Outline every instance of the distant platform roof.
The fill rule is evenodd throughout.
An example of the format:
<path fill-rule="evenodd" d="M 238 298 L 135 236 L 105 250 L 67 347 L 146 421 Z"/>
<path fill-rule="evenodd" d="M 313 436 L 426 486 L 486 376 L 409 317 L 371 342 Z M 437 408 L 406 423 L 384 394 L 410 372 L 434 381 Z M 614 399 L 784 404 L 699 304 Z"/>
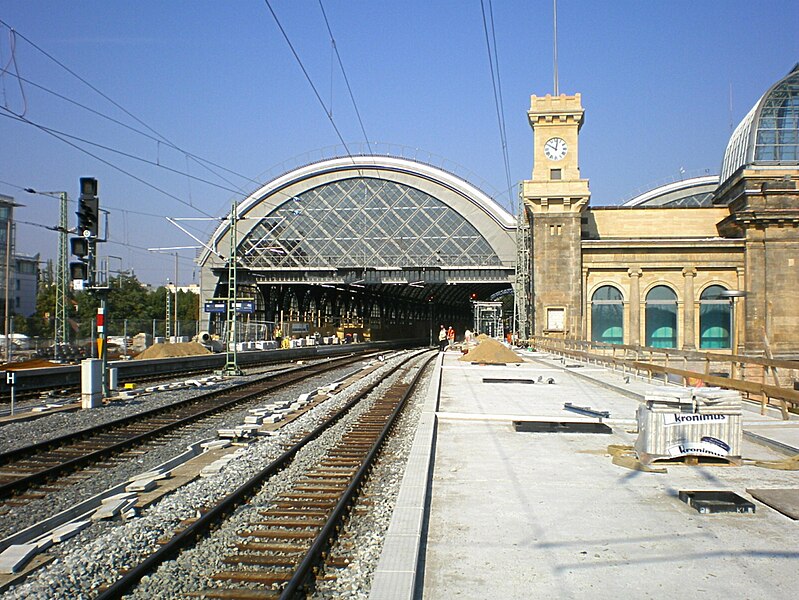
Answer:
<path fill-rule="evenodd" d="M 771 87 L 756 103 L 735 129 L 729 141 L 724 155 L 720 177 L 720 183 L 724 182 L 741 167 L 752 165 L 799 165 L 799 62 L 787 75 Z"/>
<path fill-rule="evenodd" d="M 696 207 L 711 206 L 712 197 L 719 183 L 719 177 L 715 175 L 699 176 L 665 184 L 643 193 L 625 202 L 622 206 L 633 207 L 656 206 L 683 207 Z"/>
<path fill-rule="evenodd" d="M 301 167 L 269 182 L 239 204 L 238 251 L 242 266 L 255 270 L 345 268 L 389 268 L 430 267 L 479 268 L 492 267 L 512 269 L 515 262 L 515 218 L 479 189 L 455 175 L 429 165 L 405 159 L 372 155 L 334 158 Z M 229 223 L 222 223 L 211 238 L 209 246 L 226 250 Z M 204 263 L 213 256 L 207 250 L 200 260 Z"/>

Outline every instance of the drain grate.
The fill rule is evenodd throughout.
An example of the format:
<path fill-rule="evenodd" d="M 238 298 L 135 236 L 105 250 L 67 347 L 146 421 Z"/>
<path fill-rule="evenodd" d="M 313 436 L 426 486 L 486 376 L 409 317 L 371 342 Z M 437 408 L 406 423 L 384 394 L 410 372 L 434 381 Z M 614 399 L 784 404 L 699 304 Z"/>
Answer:
<path fill-rule="evenodd" d="M 701 514 L 720 513 L 755 513 L 755 505 L 734 492 L 724 491 L 693 491 L 679 490 L 679 497 L 680 500 L 693 507 Z"/>
<path fill-rule="evenodd" d="M 581 433 L 612 434 L 612 429 L 603 423 L 586 421 L 579 422 L 573 421 L 513 421 L 514 428 L 518 432 L 547 433 Z"/>
<path fill-rule="evenodd" d="M 500 378 L 499 378 L 483 378 L 481 382 L 486 383 L 494 384 L 501 383 L 509 383 L 530 384 L 535 384 L 535 381 L 531 379 Z"/>

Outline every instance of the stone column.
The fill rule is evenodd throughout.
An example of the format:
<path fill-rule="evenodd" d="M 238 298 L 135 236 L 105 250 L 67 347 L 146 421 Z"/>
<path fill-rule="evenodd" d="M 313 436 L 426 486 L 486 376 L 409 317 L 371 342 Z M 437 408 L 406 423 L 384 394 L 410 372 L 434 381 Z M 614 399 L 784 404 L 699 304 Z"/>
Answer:
<path fill-rule="evenodd" d="M 732 312 L 733 310 L 733 322 L 735 331 L 730 333 L 736 338 L 730 342 L 734 346 L 731 351 L 736 354 L 745 354 L 748 340 L 746 334 L 747 313 L 746 296 L 733 301 Z M 737 290 L 746 290 L 745 269 L 741 267 L 736 268 L 737 282 Z"/>
<path fill-rule="evenodd" d="M 582 328 L 581 332 L 583 340 L 590 340 L 590 333 L 588 330 L 588 321 L 590 317 L 590 310 L 591 312 L 590 302 L 588 296 L 588 268 L 584 267 L 582 269 L 582 300 L 583 312 L 581 322 L 582 320 Z"/>
<path fill-rule="evenodd" d="M 628 337 L 630 345 L 640 345 L 640 322 L 641 324 L 640 313 L 641 309 L 640 302 L 640 279 L 642 275 L 642 270 L 636 267 L 628 269 L 628 275 L 631 279 L 630 286 L 629 311 L 629 321 L 630 331 Z"/>
<path fill-rule="evenodd" d="M 683 350 L 692 350 L 696 348 L 695 339 L 695 312 L 694 283 L 697 271 L 694 267 L 687 267 L 682 270 L 684 278 L 684 287 L 683 294 L 684 298 L 683 305 Z"/>

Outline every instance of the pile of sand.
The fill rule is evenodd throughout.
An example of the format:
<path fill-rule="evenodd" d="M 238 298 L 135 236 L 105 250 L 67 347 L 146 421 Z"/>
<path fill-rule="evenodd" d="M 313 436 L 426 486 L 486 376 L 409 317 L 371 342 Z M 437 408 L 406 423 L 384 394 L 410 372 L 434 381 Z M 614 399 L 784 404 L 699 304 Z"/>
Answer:
<path fill-rule="evenodd" d="M 485 364 L 494 364 L 523 363 L 522 359 L 500 342 L 491 338 L 487 338 L 481 340 L 480 344 L 458 359 L 461 361 Z"/>
<path fill-rule="evenodd" d="M 189 342 L 187 343 L 164 343 L 154 344 L 141 353 L 136 356 L 135 359 L 144 359 L 165 358 L 189 356 L 209 354 L 211 353 L 207 348 L 196 342 Z"/>

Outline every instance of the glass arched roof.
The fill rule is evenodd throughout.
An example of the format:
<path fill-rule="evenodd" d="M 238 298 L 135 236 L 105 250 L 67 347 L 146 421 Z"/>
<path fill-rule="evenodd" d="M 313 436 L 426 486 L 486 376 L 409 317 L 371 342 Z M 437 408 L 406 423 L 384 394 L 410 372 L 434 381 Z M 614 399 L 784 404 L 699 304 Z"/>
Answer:
<path fill-rule="evenodd" d="M 787 76 L 778 82 L 767 92 L 763 95 L 735 129 L 728 143 L 723 160 L 720 178 L 722 183 L 741 167 L 752 164 L 773 165 L 799 165 L 799 62 Z"/>
<path fill-rule="evenodd" d="M 456 211 L 431 195 L 411 186 L 394 181 L 362 176 L 327 182 L 297 194 L 272 211 L 253 228 L 239 244 L 239 257 L 244 266 L 254 269 L 289 268 L 331 268 L 364 267 L 371 268 L 451 265 L 479 267 L 497 266 L 501 261 L 490 245 L 471 223 Z"/>
<path fill-rule="evenodd" d="M 719 182 L 718 176 L 712 175 L 696 177 L 668 183 L 647 191 L 625 202 L 622 206 L 637 207 L 665 206 L 672 207 L 703 207 L 712 205 L 712 198 Z"/>
<path fill-rule="evenodd" d="M 238 263 L 256 273 L 300 271 L 335 272 L 359 267 L 393 272 L 404 269 L 451 269 L 468 271 L 492 269 L 500 276 L 513 269 L 516 259 L 514 218 L 476 187 L 444 170 L 408 159 L 374 155 L 330 158 L 298 168 L 270 181 L 237 205 L 237 253 Z M 230 222 L 227 218 L 219 225 L 198 260 L 205 270 L 223 267 L 230 241 Z"/>

